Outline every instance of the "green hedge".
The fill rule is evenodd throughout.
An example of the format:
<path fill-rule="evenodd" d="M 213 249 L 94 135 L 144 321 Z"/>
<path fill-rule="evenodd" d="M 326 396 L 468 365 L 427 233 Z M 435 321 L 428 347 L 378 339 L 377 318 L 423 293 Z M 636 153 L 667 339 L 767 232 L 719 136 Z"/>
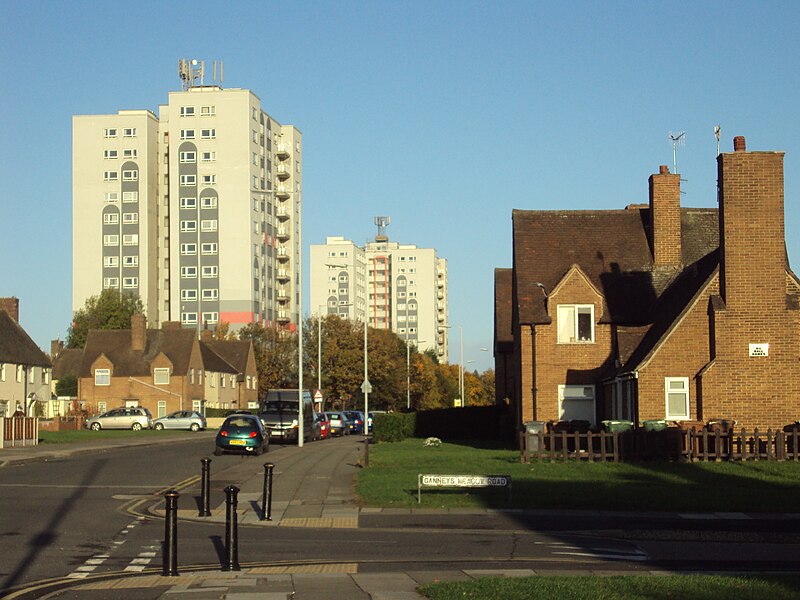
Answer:
<path fill-rule="evenodd" d="M 416 425 L 416 413 L 382 413 L 373 415 L 373 440 L 376 442 L 392 442 L 401 441 L 409 437 L 414 437 Z"/>
<path fill-rule="evenodd" d="M 231 411 L 231 409 L 213 408 L 206 408 L 205 413 L 206 418 L 221 418 L 227 416 Z"/>

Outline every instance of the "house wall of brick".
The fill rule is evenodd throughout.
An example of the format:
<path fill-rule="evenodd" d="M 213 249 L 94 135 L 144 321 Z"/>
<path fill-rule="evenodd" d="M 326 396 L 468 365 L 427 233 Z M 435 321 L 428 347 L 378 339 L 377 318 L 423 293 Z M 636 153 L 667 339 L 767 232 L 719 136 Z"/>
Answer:
<path fill-rule="evenodd" d="M 698 406 L 698 400 L 704 395 L 698 389 L 697 375 L 712 359 L 709 307 L 710 298 L 719 292 L 719 278 L 716 274 L 651 358 L 638 371 L 638 420 L 642 421 L 646 420 L 665 419 L 667 415 L 665 377 L 687 377 L 689 381 L 689 420 L 705 420 L 706 406 Z"/>
<path fill-rule="evenodd" d="M 573 269 L 548 297 L 548 311 L 553 323 L 546 325 L 537 325 L 535 329 L 536 361 L 535 381 L 536 387 L 536 421 L 559 420 L 559 385 L 565 384 L 576 385 L 581 384 L 596 385 L 599 374 L 612 358 L 611 326 L 599 323 L 603 313 L 603 299 L 579 271 Z M 561 304 L 594 304 L 594 343 L 557 343 L 558 324 L 557 308 Z M 600 386 L 595 386 L 596 405 L 600 403 Z M 523 397 L 530 392 L 523 387 Z M 527 368 L 523 361 L 523 372 Z"/>

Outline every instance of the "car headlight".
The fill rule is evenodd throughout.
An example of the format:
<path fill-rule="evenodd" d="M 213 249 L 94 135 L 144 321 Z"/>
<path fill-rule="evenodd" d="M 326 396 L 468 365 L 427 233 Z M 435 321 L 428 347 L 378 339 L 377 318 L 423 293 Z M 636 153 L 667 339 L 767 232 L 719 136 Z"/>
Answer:
<path fill-rule="evenodd" d="M 292 427 L 298 427 L 299 425 L 299 421 L 297 419 L 293 419 L 295 420 L 292 420 Z"/>

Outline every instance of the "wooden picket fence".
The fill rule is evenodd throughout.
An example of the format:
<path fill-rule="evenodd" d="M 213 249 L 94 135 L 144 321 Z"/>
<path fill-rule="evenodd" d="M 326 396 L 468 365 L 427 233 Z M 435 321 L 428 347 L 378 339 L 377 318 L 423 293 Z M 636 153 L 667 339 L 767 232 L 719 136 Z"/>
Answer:
<path fill-rule="evenodd" d="M 9 447 L 38 445 L 38 418 L 34 417 L 0 417 L 0 448 Z"/>
<path fill-rule="evenodd" d="M 735 461 L 766 460 L 771 461 L 800 460 L 800 429 L 759 432 L 757 428 L 749 433 L 743 428 L 739 431 L 716 429 L 683 429 L 672 427 L 661 431 L 648 431 L 641 429 L 623 432 L 578 432 L 556 431 L 520 434 L 521 462 L 526 463 L 532 460 L 604 462 L 629 462 L 651 460 L 676 461 Z"/>

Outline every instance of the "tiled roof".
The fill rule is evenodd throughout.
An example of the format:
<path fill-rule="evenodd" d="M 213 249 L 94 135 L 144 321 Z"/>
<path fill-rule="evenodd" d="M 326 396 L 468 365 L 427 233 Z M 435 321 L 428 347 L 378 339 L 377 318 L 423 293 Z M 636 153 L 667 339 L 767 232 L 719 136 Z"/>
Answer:
<path fill-rule="evenodd" d="M 141 376 L 150 374 L 149 363 L 162 351 L 173 363 L 173 374 L 183 375 L 187 373 L 192 350 L 196 339 L 196 331 L 188 329 L 147 330 L 145 347 L 143 352 L 131 350 L 131 329 L 123 330 L 89 330 L 80 371 L 80 377 L 89 377 L 92 363 L 103 353 L 114 365 L 114 376 Z"/>
<path fill-rule="evenodd" d="M 541 282 L 549 294 L 573 265 L 577 265 L 604 297 L 606 304 L 602 320 L 620 325 L 641 326 L 652 323 L 660 297 L 676 277 L 675 271 L 654 269 L 648 235 L 649 223 L 649 207 L 635 207 L 621 210 L 571 211 L 533 211 L 515 210 L 512 215 L 514 240 L 514 272 L 520 323 L 548 323 L 549 319 L 541 290 L 533 282 Z M 683 265 L 690 265 L 717 249 L 719 244 L 716 209 L 681 208 Z"/>
<path fill-rule="evenodd" d="M 80 370 L 83 354 L 83 349 L 62 349 L 53 359 L 53 371 L 52 375 L 53 379 L 57 380 L 61 378 L 65 375 L 77 375 Z"/>
<path fill-rule="evenodd" d="M 203 361 L 203 366 L 206 371 L 221 373 L 238 373 L 235 367 L 224 359 L 210 347 L 208 342 L 200 342 L 200 348 Z"/>
<path fill-rule="evenodd" d="M 252 341 L 239 341 L 235 340 L 231 341 L 225 340 L 210 340 L 200 344 L 205 345 L 231 365 L 240 373 L 244 374 L 247 372 L 247 368 L 249 353 Z"/>
<path fill-rule="evenodd" d="M 0 363 L 6 363 L 31 366 L 50 367 L 51 362 L 45 353 L 35 343 L 16 320 L 11 317 L 5 310 L 0 309 Z"/>

